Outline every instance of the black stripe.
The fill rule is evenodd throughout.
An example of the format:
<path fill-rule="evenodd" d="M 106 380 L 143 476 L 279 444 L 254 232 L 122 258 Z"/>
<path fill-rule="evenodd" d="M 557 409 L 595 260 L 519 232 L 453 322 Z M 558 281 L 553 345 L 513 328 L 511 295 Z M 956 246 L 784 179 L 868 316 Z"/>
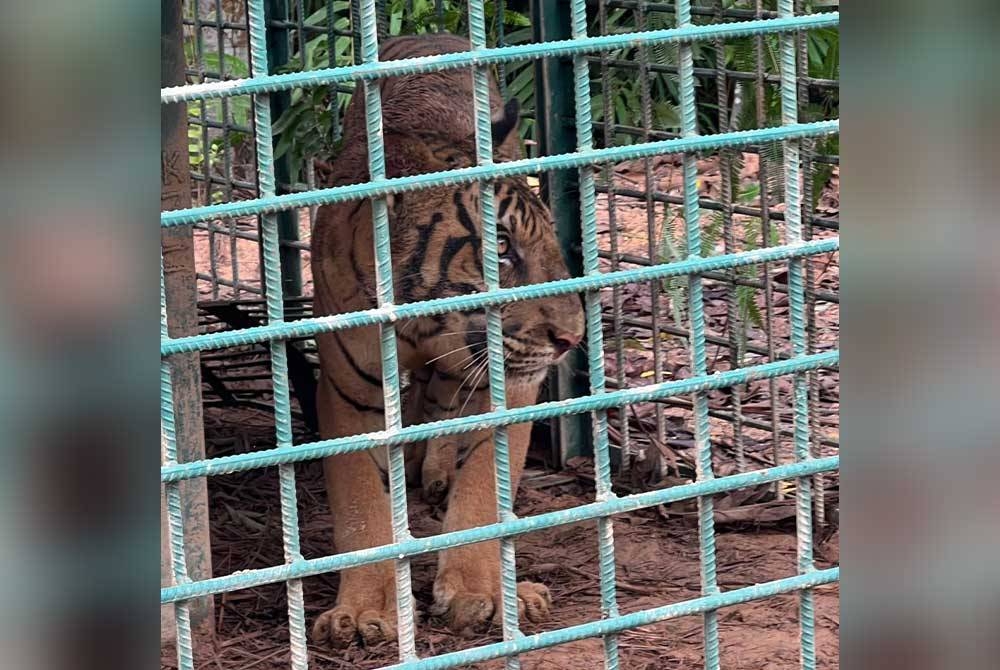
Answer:
<path fill-rule="evenodd" d="M 350 253 L 349 255 L 352 268 L 355 275 L 357 286 L 363 294 L 367 294 L 368 280 L 369 274 L 363 271 L 360 267 L 357 260 L 355 251 L 357 247 L 357 243 L 356 236 L 358 231 L 357 226 L 354 231 Z"/>
<path fill-rule="evenodd" d="M 429 402 L 436 407 L 446 412 L 453 412 L 458 408 L 444 405 L 436 398 L 431 397 L 430 394 L 425 394 L 425 401 Z"/>
<path fill-rule="evenodd" d="M 504 217 L 514 198 L 514 194 L 509 194 L 501 200 L 498 209 L 497 219 L 500 220 Z"/>
<path fill-rule="evenodd" d="M 464 202 L 464 191 L 456 191 L 453 198 L 453 202 L 457 210 L 459 221 L 472 236 L 478 236 L 478 232 L 474 223 Z"/>
<path fill-rule="evenodd" d="M 422 285 L 426 283 L 422 272 L 430 240 L 436 226 L 443 218 L 439 212 L 431 216 L 431 224 L 418 226 L 419 235 L 415 249 L 402 273 L 404 278 L 401 284 L 402 295 L 408 303 L 412 297 L 413 290 L 418 282 Z"/>
<path fill-rule="evenodd" d="M 333 336 L 341 352 L 354 372 L 365 381 L 369 384 L 381 388 L 382 386 L 382 380 L 359 367 L 354 359 L 343 345 L 340 339 L 339 333 L 333 332 Z"/>
<path fill-rule="evenodd" d="M 460 470 L 468 459 L 472 456 L 474 452 L 484 444 L 488 442 L 492 439 L 492 436 L 486 436 L 464 451 L 460 450 L 456 460 L 456 470 Z"/>
<path fill-rule="evenodd" d="M 340 398 L 352 407 L 358 412 L 384 414 L 384 410 L 382 406 L 377 407 L 358 402 L 344 393 L 330 374 L 326 374 L 327 379 Z"/>
<path fill-rule="evenodd" d="M 478 271 L 482 273 L 482 263 L 479 252 L 478 238 L 471 236 L 466 236 L 461 238 L 449 237 L 444 246 L 439 262 L 439 271 L 442 278 L 446 277 L 450 265 L 458 253 L 468 244 L 472 245 L 473 249 L 473 257 Z M 449 280 L 448 285 L 452 285 Z"/>

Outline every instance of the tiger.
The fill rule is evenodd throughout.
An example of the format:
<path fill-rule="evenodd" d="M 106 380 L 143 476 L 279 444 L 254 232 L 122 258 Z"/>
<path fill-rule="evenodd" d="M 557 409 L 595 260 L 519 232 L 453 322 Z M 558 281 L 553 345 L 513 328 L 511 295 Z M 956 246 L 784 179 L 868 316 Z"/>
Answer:
<path fill-rule="evenodd" d="M 479 183 L 438 187 L 387 196 L 395 304 L 484 292 Z M 479 310 L 421 317 L 395 324 L 398 364 L 411 378 L 404 419 L 408 423 L 446 419 L 490 410 L 485 315 Z M 395 177 L 467 167 L 476 163 L 471 74 L 467 70 L 401 77 L 410 83 L 380 81 L 384 117 L 383 132 L 387 177 Z M 370 309 L 378 305 L 371 201 L 357 200 L 326 205 L 318 209 L 311 244 L 315 315 L 322 316 Z M 320 436 L 325 439 L 385 429 L 379 327 L 371 326 L 317 335 L 320 364 L 317 396 Z M 408 483 L 420 479 L 426 498 L 447 497 L 443 533 L 497 523 L 494 476 L 493 430 L 481 430 L 408 446 L 405 456 Z M 501 311 L 507 407 L 534 404 L 549 367 L 581 343 L 585 330 L 580 295 L 569 294 L 505 304 Z M 494 179 L 500 283 L 504 287 L 543 283 L 569 277 L 548 208 L 523 177 Z M 326 457 L 324 467 L 336 552 L 344 553 L 392 543 L 393 539 L 385 448 Z M 500 543 L 492 541 L 440 551 L 430 614 L 441 618 L 454 633 L 467 636 L 488 628 L 500 615 Z M 315 619 L 311 635 L 315 644 L 344 648 L 359 641 L 368 646 L 397 639 L 395 576 L 391 561 L 344 570 L 335 605 Z M 345 116 L 343 149 L 328 166 L 329 185 L 360 183 L 369 180 L 367 141 L 363 132 L 363 95 L 356 92 Z M 492 138 L 497 160 L 509 160 L 520 155 L 519 107 L 515 100 L 502 104 L 496 81 L 491 81 Z M 449 34 L 387 39 L 379 52 L 382 60 L 469 49 L 468 42 Z M 547 620 L 553 603 L 545 585 L 524 581 L 517 585 L 519 617 L 535 623 Z M 526 459 L 531 423 L 507 427 L 512 483 L 515 490 Z"/>

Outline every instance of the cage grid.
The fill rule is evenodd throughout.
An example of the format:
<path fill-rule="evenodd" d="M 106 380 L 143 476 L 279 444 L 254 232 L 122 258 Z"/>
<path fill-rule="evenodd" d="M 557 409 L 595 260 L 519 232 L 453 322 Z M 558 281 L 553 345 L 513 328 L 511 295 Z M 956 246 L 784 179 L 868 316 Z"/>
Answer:
<path fill-rule="evenodd" d="M 270 583 L 287 583 L 292 668 L 308 667 L 301 578 L 385 560 L 396 561 L 401 668 L 455 667 L 501 656 L 514 668 L 520 653 L 597 635 L 604 639 L 606 667 L 619 667 L 616 634 L 639 625 L 695 613 L 705 616 L 705 667 L 720 668 L 716 609 L 793 590 L 801 593 L 801 667 L 816 668 L 810 587 L 837 581 L 840 569 L 816 570 L 812 560 L 813 522 L 825 523 L 823 474 L 838 469 L 837 442 L 821 430 L 820 375 L 838 364 L 837 350 L 817 343 L 816 305 L 840 303 L 835 291 L 818 288 L 812 259 L 837 252 L 838 220 L 816 214 L 812 182 L 816 165 L 838 165 L 837 155 L 813 146 L 837 131 L 838 124 L 809 109 L 810 92 L 837 90 L 837 80 L 809 76 L 808 30 L 837 27 L 837 13 L 806 14 L 802 2 L 778 1 L 777 10 L 725 8 L 719 3 L 576 0 L 567 8 L 536 2 L 531 19 L 547 11 L 567 24 L 509 45 L 505 40 L 504 3 L 497 4 L 490 23 L 484 0 L 468 3 L 469 52 L 403 62 L 377 61 L 378 42 L 390 28 L 384 3 L 325 1 L 326 25 L 309 24 L 309 2 L 188 2 L 190 86 L 162 90 L 162 102 L 187 101 L 190 118 L 197 205 L 161 215 L 162 227 L 193 226 L 209 258 L 197 276 L 203 294 L 201 335 L 171 338 L 161 329 L 165 462 L 160 474 L 166 488 L 175 583 L 161 590 L 161 602 L 176 604 L 179 666 L 194 667 L 186 603 L 193 598 Z M 381 277 L 379 309 L 314 319 L 301 263 L 317 205 L 371 196 L 378 239 L 388 240 L 385 194 L 520 174 L 539 176 L 551 202 L 560 198 L 559 184 L 546 178 L 561 171 L 575 174 L 577 206 L 554 213 L 572 219 L 579 241 L 566 240 L 566 253 L 579 259 L 582 276 L 537 287 L 497 288 L 494 220 L 488 196 L 483 205 L 484 264 L 489 293 L 394 306 L 389 272 Z M 290 91 L 322 88 L 337 102 L 361 82 L 368 110 L 380 108 L 375 80 L 395 74 L 462 67 L 475 73 L 478 122 L 488 128 L 487 72 L 496 66 L 505 92 L 532 61 L 542 65 L 570 57 L 572 78 L 551 97 L 568 97 L 572 147 L 539 135 L 524 160 L 493 165 L 488 132 L 478 137 L 479 166 L 445 173 L 385 180 L 380 154 L 380 114 L 367 114 L 373 183 L 323 189 L 311 156 L 275 160 L 272 128 L 288 108 Z M 178 482 L 270 466 L 280 468 L 285 565 L 191 582 L 184 565 L 184 513 Z M 402 426 L 393 327 L 398 319 L 475 307 L 489 314 L 491 409 L 485 414 L 428 425 Z M 394 545 L 315 559 L 301 556 L 292 464 L 346 451 L 385 447 L 390 452 Z M 408 558 L 486 539 L 503 541 L 503 643 L 417 659 Z M 409 535 L 401 447 L 407 442 L 486 426 L 496 430 L 498 524 L 416 540 Z M 570 372 L 571 383 L 586 384 L 579 396 L 511 410 L 505 408 L 498 307 L 508 301 L 571 292 L 585 294 L 588 348 L 584 374 Z M 703 592 L 694 600 L 623 615 L 617 609 L 612 515 L 690 498 L 698 499 Z M 525 637 L 518 630 L 513 539 L 530 531 L 592 518 L 597 521 L 602 620 Z M 722 593 L 716 584 L 712 494 L 769 482 L 781 498 L 788 478 L 796 481 L 799 575 Z M 293 420 L 315 425 L 310 387 L 316 362 L 313 334 L 372 324 L 381 325 L 386 401 L 386 433 L 322 440 L 293 434 Z M 569 510 L 515 518 L 503 428 L 526 420 L 564 422 L 568 414 L 592 421 L 595 502 Z M 171 355 L 201 351 L 207 404 L 256 406 L 273 413 L 277 432 L 273 448 L 179 464 L 172 440 Z M 661 476 L 668 470 L 657 454 L 671 438 L 667 408 L 680 408 L 693 424 L 696 482 L 618 497 L 612 490 L 612 464 L 623 476 L 640 461 L 652 460 Z M 679 133 L 656 127 L 650 78 L 657 74 L 675 78 Z M 626 332 L 648 332 L 653 344 L 649 382 L 638 385 L 625 374 Z M 283 65 L 315 35 L 348 44 L 346 62 L 331 47 L 322 66 L 286 71 Z M 640 81 L 638 125 L 614 120 L 614 78 L 624 72 Z M 736 471 L 719 475 L 713 469 L 712 419 L 730 424 Z M 753 201 L 741 202 L 733 165 L 750 154 L 759 156 L 759 191 Z M 772 467 L 751 469 L 743 441 L 749 430 L 770 434 Z M 742 406 L 749 383 L 767 382 L 770 412 L 764 421 L 747 418 Z M 668 374 L 658 342 L 675 337 L 690 357 L 687 377 Z M 616 224 L 636 202 L 645 220 L 645 245 L 628 245 Z M 755 71 L 724 66 L 726 46 L 736 39 L 752 40 Z M 680 155 L 681 188 L 660 187 L 653 161 L 664 155 Z M 626 287 L 642 285 L 651 297 L 649 319 L 624 315 Z M 724 298 L 725 320 L 716 333 L 707 328 L 704 293 L 715 290 Z M 718 195 L 703 195 L 698 161 L 710 155 L 719 165 Z M 779 415 L 777 379 L 793 376 L 791 419 Z M 762 324 L 747 327 L 740 300 L 754 300 L 762 293 Z M 700 135 L 707 93 L 715 87 L 714 132 Z M 540 135 L 548 103 L 540 94 L 526 114 Z M 613 166 L 637 161 L 638 182 L 624 185 Z M 653 405 L 651 432 L 628 411 L 643 402 Z M 652 49 L 677 45 L 675 64 L 653 62 Z M 707 344 L 726 351 L 728 368 L 709 367 Z M 710 406 L 708 393 L 728 388 L 730 410 Z M 778 335 L 775 302 L 787 298 L 789 317 Z M 765 54 L 777 45 L 779 73 L 764 72 Z M 670 256 L 662 248 L 676 227 L 683 247 Z M 338 102 L 331 117 L 331 147 L 339 140 Z M 598 209 L 605 211 L 607 244 L 599 242 Z M 734 105 L 752 96 L 752 114 L 733 113 Z M 627 31 L 615 32 L 612 17 L 628 16 Z M 769 96 L 779 98 L 780 119 L 769 115 Z M 686 302 L 685 314 L 669 318 L 677 297 Z M 219 265 L 220 249 L 228 249 L 228 276 Z M 747 221 L 751 221 L 760 244 L 748 244 Z M 388 246 L 382 243 L 379 263 L 388 270 Z M 239 103 L 249 112 L 245 124 L 233 112 Z M 245 74 L 233 66 L 234 59 L 251 65 Z M 440 20 L 447 4 L 439 1 L 433 9 Z M 335 27 L 334 16 L 347 20 L 348 30 Z M 705 232 L 715 247 L 702 248 Z"/>

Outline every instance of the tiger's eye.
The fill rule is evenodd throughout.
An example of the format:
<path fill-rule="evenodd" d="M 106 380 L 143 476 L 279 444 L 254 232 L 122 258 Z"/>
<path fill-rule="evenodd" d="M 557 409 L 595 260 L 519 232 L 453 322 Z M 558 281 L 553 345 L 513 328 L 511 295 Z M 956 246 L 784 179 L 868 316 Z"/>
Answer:
<path fill-rule="evenodd" d="M 510 244 L 509 240 L 506 236 L 502 235 L 498 236 L 497 243 L 497 251 L 499 256 L 503 256 L 507 255 L 510 249 Z"/>

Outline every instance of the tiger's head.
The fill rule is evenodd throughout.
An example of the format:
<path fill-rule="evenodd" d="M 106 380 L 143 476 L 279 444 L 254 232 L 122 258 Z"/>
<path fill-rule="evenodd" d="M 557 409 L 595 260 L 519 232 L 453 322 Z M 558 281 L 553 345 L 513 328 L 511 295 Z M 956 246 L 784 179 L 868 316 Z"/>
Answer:
<path fill-rule="evenodd" d="M 477 293 L 486 290 L 482 258 L 482 224 L 479 184 L 465 184 L 398 194 L 389 198 L 396 299 L 399 303 Z M 502 178 L 493 182 L 497 227 L 500 287 L 509 287 L 543 283 L 569 277 L 548 208 L 524 178 Z M 584 334 L 584 318 L 581 300 L 577 293 L 505 304 L 501 309 L 505 365 L 509 383 L 539 383 L 550 366 L 579 344 Z M 397 331 L 400 343 L 421 364 L 432 363 L 441 374 L 462 379 L 484 369 L 486 358 L 486 316 L 483 311 L 451 313 L 420 318 L 400 325 Z M 456 142 L 453 137 L 431 133 L 416 135 L 385 135 L 387 167 L 390 176 L 442 171 L 476 164 L 474 138 Z M 518 105 L 514 102 L 506 104 L 502 117 L 493 122 L 493 143 L 500 160 L 511 157 L 517 138 Z M 471 384 L 485 384 L 484 375 Z"/>

